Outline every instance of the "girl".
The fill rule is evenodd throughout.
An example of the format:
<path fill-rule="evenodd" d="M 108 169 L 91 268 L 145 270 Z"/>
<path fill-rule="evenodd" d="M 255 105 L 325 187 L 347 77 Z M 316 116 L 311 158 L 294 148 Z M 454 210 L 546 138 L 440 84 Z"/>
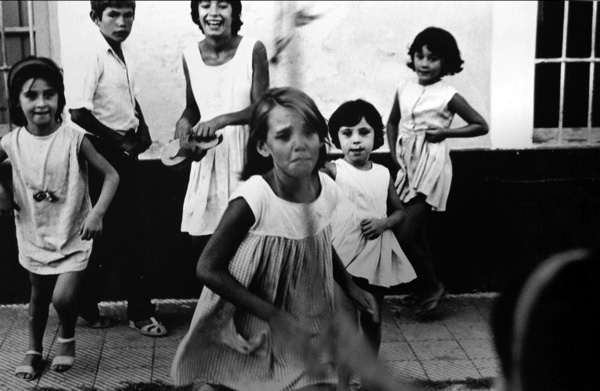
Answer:
<path fill-rule="evenodd" d="M 240 1 L 195 1 L 191 2 L 191 18 L 204 35 L 204 39 L 186 48 L 183 53 L 183 66 L 186 82 L 186 107 L 176 125 L 175 138 L 185 139 L 195 136 L 200 139 L 210 139 L 220 133 L 224 142 L 207 152 L 201 161 L 193 162 L 183 206 L 181 230 L 191 236 L 194 262 L 198 259 L 200 253 L 215 230 L 228 204 L 228 199 L 240 182 L 239 178 L 245 159 L 244 151 L 248 137 L 248 124 L 252 106 L 269 86 L 269 72 L 266 48 L 261 41 L 240 35 L 242 5 Z"/>
<path fill-rule="evenodd" d="M 415 71 L 416 77 L 400 84 L 396 92 L 388 123 L 388 141 L 392 158 L 399 168 L 395 183 L 396 189 L 406 209 L 406 221 L 396 228 L 396 233 L 417 274 L 416 292 L 404 300 L 404 305 L 417 306 L 416 315 L 423 316 L 436 309 L 445 292 L 444 286 L 435 276 L 430 249 L 426 236 L 426 223 L 430 211 L 444 211 L 450 188 L 452 169 L 448 148 L 444 139 L 451 137 L 472 137 L 487 134 L 488 127 L 485 121 L 454 88 L 446 84 L 442 79 L 445 75 L 452 75 L 461 71 L 463 62 L 455 39 L 449 32 L 439 28 L 429 27 L 417 35 L 409 50 L 410 61 L 407 66 Z M 458 114 L 468 125 L 458 128 L 450 128 L 454 114 Z"/>
<path fill-rule="evenodd" d="M 102 219 L 113 197 L 119 180 L 116 172 L 94 149 L 83 133 L 62 123 L 62 113 L 65 103 L 63 77 L 60 69 L 52 60 L 41 57 L 29 57 L 15 64 L 8 74 L 9 104 L 11 119 L 18 127 L 0 140 L 0 162 L 9 157 L 12 166 L 15 218 L 20 264 L 29 271 L 31 286 L 31 297 L 29 305 L 29 348 L 22 363 L 15 371 L 15 375 L 29 381 L 34 379 L 42 369 L 42 341 L 48 317 L 50 301 L 54 305 L 60 320 L 57 355 L 52 362 L 52 370 L 65 371 L 72 367 L 75 357 L 75 325 L 77 317 L 77 296 L 92 247 L 92 240 L 102 233 Z M 104 174 L 102 193 L 95 207 L 91 207 L 88 191 L 86 162 Z"/>
<path fill-rule="evenodd" d="M 369 161 L 371 152 L 383 145 L 383 125 L 380 114 L 372 104 L 360 99 L 343 103 L 332 115 L 329 121 L 329 134 L 334 145 L 343 151 L 344 158 L 326 163 L 325 171 L 333 178 L 340 187 L 347 200 L 338 205 L 332 221 L 333 243 L 335 250 L 358 286 L 371 293 L 375 297 L 378 311 L 382 309 L 385 288 L 413 280 L 417 276 L 393 234 L 392 229 L 403 221 L 405 217 L 404 208 L 395 191 L 390 173 L 386 167 Z M 381 341 L 381 324 L 372 322 L 368 316 L 362 316 L 360 323 L 366 338 L 374 352 L 378 352 Z M 336 297 L 336 302 L 340 309 L 345 312 L 357 323 L 356 313 L 342 293 Z"/>
<path fill-rule="evenodd" d="M 322 330 L 326 320 L 331 319 L 334 303 L 334 279 L 361 310 L 367 311 L 378 320 L 373 297 L 356 286 L 331 248 L 330 215 L 339 198 L 339 189 L 330 178 L 318 170 L 324 163 L 327 125 L 312 99 L 294 88 L 269 89 L 255 107 L 251 116 L 249 141 L 247 149 L 248 159 L 242 177 L 246 182 L 234 193 L 221 221 L 198 261 L 197 276 L 207 288 L 202 293 L 189 331 L 179 346 L 173 364 L 172 373 L 175 383 L 183 384 L 195 381 L 204 390 L 219 385 L 235 390 L 333 390 L 337 381 L 332 371 L 312 371 L 302 351 L 309 345 L 310 337 Z"/>

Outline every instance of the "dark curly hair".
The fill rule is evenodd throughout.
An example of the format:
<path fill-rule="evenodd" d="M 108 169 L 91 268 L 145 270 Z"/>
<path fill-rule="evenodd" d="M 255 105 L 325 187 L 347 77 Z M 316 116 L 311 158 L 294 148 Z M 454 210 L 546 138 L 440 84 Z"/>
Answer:
<path fill-rule="evenodd" d="M 237 35 L 243 23 L 241 20 L 242 5 L 240 0 L 235 1 L 228 1 L 232 8 L 232 25 L 231 27 L 232 31 L 232 35 Z M 199 0 L 192 0 L 190 5 L 191 9 L 191 16 L 192 20 L 200 29 L 204 34 L 204 31 L 201 25 L 199 18 L 199 13 L 198 8 L 201 1 Z"/>
<path fill-rule="evenodd" d="M 409 49 L 410 60 L 407 64 L 414 72 L 415 68 L 413 61 L 415 53 L 420 52 L 425 45 L 427 49 L 442 59 L 442 68 L 440 76 L 452 75 L 461 72 L 463 68 L 462 65 L 464 62 L 461 57 L 459 49 L 456 41 L 452 34 L 443 29 L 435 27 L 428 27 L 417 35 Z"/>
<path fill-rule="evenodd" d="M 24 83 L 31 78 L 45 80 L 49 85 L 56 89 L 58 96 L 58 104 L 55 118 L 58 123 L 62 122 L 62 113 L 66 103 L 64 89 L 64 82 L 61 68 L 55 62 L 48 58 L 44 57 L 29 56 L 19 61 L 12 66 L 7 77 L 9 94 L 9 111 L 12 122 L 18 126 L 23 126 L 27 125 L 27 120 L 20 105 L 19 96 Z"/>
<path fill-rule="evenodd" d="M 330 117 L 328 125 L 329 129 L 329 134 L 332 142 L 337 148 L 341 148 L 338 133 L 340 128 L 344 126 L 347 127 L 355 126 L 364 118 L 369 125 L 374 129 L 374 140 L 373 151 L 382 146 L 384 142 L 384 127 L 380 113 L 377 110 L 371 103 L 361 99 L 351 101 L 348 101 L 339 106 Z"/>
<path fill-rule="evenodd" d="M 125 8 L 131 8 L 135 14 L 136 5 L 135 0 L 90 0 L 91 10 L 91 15 L 90 15 L 92 19 L 96 18 L 102 21 L 102 15 L 105 9 L 111 7 L 120 9 Z"/>
<path fill-rule="evenodd" d="M 320 149 L 315 171 L 324 166 L 327 155 L 326 147 L 327 143 L 327 123 L 313 100 L 305 93 L 292 87 L 283 87 L 268 89 L 255 104 L 251 116 L 249 125 L 250 131 L 246 151 L 247 160 L 240 178 L 244 181 L 253 175 L 263 175 L 273 168 L 272 158 L 263 157 L 257 150 L 260 141 L 265 143 L 269 129 L 269 113 L 277 106 L 285 107 L 297 111 L 305 120 L 307 125 L 315 131 L 323 144 Z"/>

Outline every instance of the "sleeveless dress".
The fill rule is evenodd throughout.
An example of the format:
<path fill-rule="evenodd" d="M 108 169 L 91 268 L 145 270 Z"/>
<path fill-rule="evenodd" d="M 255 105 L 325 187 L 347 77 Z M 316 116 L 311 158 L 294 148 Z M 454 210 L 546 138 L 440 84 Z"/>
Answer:
<path fill-rule="evenodd" d="M 391 230 L 385 230 L 378 238 L 370 240 L 362 233 L 360 224 L 363 219 L 370 218 L 382 218 L 387 217 L 387 202 L 388 188 L 391 177 L 388 168 L 372 162 L 372 167 L 369 171 L 358 170 L 343 159 L 339 159 L 334 162 L 337 171 L 335 182 L 341 188 L 344 199 L 338 204 L 332 220 L 333 242 L 334 247 L 349 273 L 354 276 L 367 279 L 371 285 L 388 287 L 408 282 L 416 278 L 414 270 Z"/>
<path fill-rule="evenodd" d="M 396 189 L 402 202 L 408 202 L 420 193 L 426 195 L 426 201 L 434 211 L 445 211 L 452 178 L 452 166 L 446 141 L 431 143 L 425 140 L 425 130 L 430 126 L 449 128 L 455 114 L 448 109 L 448 104 L 457 91 L 452 87 L 441 80 L 433 84 L 425 86 L 420 85 L 416 78 L 401 84 L 397 89 L 401 114 L 396 150 L 396 156 L 400 166 L 395 183 Z"/>
<path fill-rule="evenodd" d="M 239 178 L 245 161 L 245 152 L 248 136 L 248 125 L 236 125 L 226 127 L 217 132 L 223 135 L 223 142 L 218 146 L 210 150 L 201 161 L 192 163 L 187 190 L 184 200 L 181 230 L 195 236 L 212 234 L 226 209 L 229 197 L 241 182 Z M 203 62 L 197 43 L 185 49 L 183 54 L 188 68 L 192 91 L 201 115 L 201 121 L 206 121 L 222 114 L 243 110 L 251 104 L 251 92 L 253 72 L 252 55 L 256 41 L 247 37 L 243 37 L 233 58 L 225 64 L 214 66 L 208 66 Z"/>
<path fill-rule="evenodd" d="M 333 317 L 333 281 L 330 217 L 339 197 L 339 189 L 331 178 L 320 172 L 321 192 L 317 199 L 310 203 L 293 203 L 279 198 L 261 176 L 252 176 L 231 196 L 232 200 L 241 197 L 248 203 L 256 220 L 229 264 L 229 271 L 238 281 L 252 292 L 286 311 L 306 319 L 313 331 L 318 332 L 322 325 L 320 320 Z M 272 340 L 267 322 L 236 307 L 205 287 L 200 296 L 189 330 L 178 347 L 171 370 L 172 380 L 179 385 L 200 382 L 224 386 L 238 391 L 297 390 L 315 384 L 337 384 L 336 373 L 309 375 L 306 371 L 306 364 L 298 353 L 286 349 L 287 341 Z M 258 351 L 250 354 L 240 352 L 239 345 L 247 343 L 256 344 L 263 341 Z"/>
<path fill-rule="evenodd" d="M 82 270 L 86 268 L 92 246 L 92 241 L 83 241 L 79 235 L 79 231 L 91 209 L 91 202 L 88 194 L 87 171 L 87 164 L 78 157 L 84 133 L 64 124 L 49 136 L 35 136 L 22 127 L 17 128 L 2 138 L 0 142 L 12 165 L 13 189 L 15 202 L 20 210 L 15 211 L 15 220 L 20 264 L 27 270 L 35 274 L 48 275 Z M 44 191 L 44 199 L 36 201 L 33 196 Z M 50 202 L 48 195 L 55 199 Z"/>

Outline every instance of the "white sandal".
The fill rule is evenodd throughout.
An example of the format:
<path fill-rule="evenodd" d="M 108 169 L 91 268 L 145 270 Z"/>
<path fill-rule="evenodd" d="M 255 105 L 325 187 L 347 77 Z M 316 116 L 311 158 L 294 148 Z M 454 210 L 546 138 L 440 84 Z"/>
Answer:
<path fill-rule="evenodd" d="M 151 317 L 148 319 L 151 323 L 138 327 L 134 321 L 129 321 L 129 326 L 144 335 L 154 337 L 159 337 L 163 336 L 167 334 L 167 330 L 165 326 L 159 322 L 153 317 Z M 137 323 L 143 322 L 145 321 L 138 321 Z"/>
<path fill-rule="evenodd" d="M 54 357 L 51 365 L 51 369 L 58 372 L 64 372 L 70 369 L 74 365 L 75 357 L 74 355 L 70 356 L 62 355 Z M 63 344 L 74 342 L 76 339 L 75 337 L 67 338 L 57 337 L 57 342 Z"/>
<path fill-rule="evenodd" d="M 37 368 L 32 365 L 22 365 L 18 366 L 15 370 L 15 376 L 27 381 L 31 381 L 37 378 L 38 375 L 41 371 L 43 367 L 43 363 L 41 360 Z M 34 350 L 27 350 L 26 355 L 42 356 L 42 353 Z"/>

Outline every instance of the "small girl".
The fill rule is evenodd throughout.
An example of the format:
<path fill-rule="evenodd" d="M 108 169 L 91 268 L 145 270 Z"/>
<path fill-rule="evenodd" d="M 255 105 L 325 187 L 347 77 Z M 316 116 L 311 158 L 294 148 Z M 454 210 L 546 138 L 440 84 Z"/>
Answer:
<path fill-rule="evenodd" d="M 380 313 L 383 305 L 385 288 L 411 281 L 416 277 L 415 273 L 393 233 L 392 229 L 403 221 L 405 217 L 404 208 L 396 193 L 389 170 L 384 166 L 374 163 L 369 159 L 372 151 L 383 145 L 383 125 L 380 114 L 373 105 L 363 100 L 360 99 L 343 103 L 332 115 L 329 121 L 329 134 L 334 145 L 343 151 L 344 158 L 326 163 L 325 170 L 335 181 L 341 189 L 347 200 L 340 203 L 336 209 L 332 222 L 333 244 L 337 253 L 358 286 L 374 295 Z M 379 351 L 381 340 L 381 324 L 372 322 L 368 316 L 362 316 L 360 322 L 361 327 L 375 354 Z M 356 311 L 348 305 L 347 300 L 343 294 L 336 296 L 337 304 L 356 323 Z M 341 374 L 340 382 L 345 388 L 345 375 Z"/>
<path fill-rule="evenodd" d="M 9 107 L 12 122 L 19 126 L 0 140 L 0 162 L 9 157 L 12 167 L 15 218 L 20 264 L 29 271 L 31 286 L 31 297 L 29 305 L 29 348 L 23 361 L 15 370 L 16 376 L 29 381 L 34 380 L 43 368 L 42 354 L 43 340 L 51 301 L 56 310 L 60 321 L 57 353 L 52 362 L 52 369 L 61 372 L 71 368 L 75 359 L 75 327 L 77 316 L 77 296 L 92 247 L 92 240 L 102 233 L 102 219 L 114 195 L 119 179 L 117 173 L 94 149 L 83 133 L 62 123 L 62 113 L 65 103 L 63 77 L 60 69 L 51 59 L 40 57 L 29 57 L 13 65 L 8 75 Z M 104 182 L 101 195 L 93 209 L 88 194 L 87 163 L 104 174 Z"/>
<path fill-rule="evenodd" d="M 327 125 L 315 104 L 307 95 L 293 88 L 276 88 L 267 91 L 257 103 L 251 116 L 247 160 L 242 176 L 245 181 L 234 193 L 221 221 L 198 261 L 197 276 L 207 289 L 202 292 L 189 330 L 178 348 L 172 367 L 172 376 L 176 384 L 194 383 L 203 390 L 221 386 L 235 390 L 333 390 L 337 381 L 332 370 L 314 371 L 303 350 L 309 345 L 310 337 L 320 332 L 332 317 L 334 306 L 334 279 L 362 311 L 367 311 L 378 320 L 373 297 L 356 286 L 332 249 L 330 216 L 339 199 L 339 189 L 329 177 L 318 170 L 325 162 Z M 313 362 L 328 357 L 311 357 Z"/>
<path fill-rule="evenodd" d="M 396 228 L 396 233 L 418 276 L 415 294 L 407 297 L 403 304 L 417 307 L 415 313 L 418 317 L 425 315 L 436 309 L 445 292 L 445 288 L 435 275 L 429 246 L 426 235 L 426 224 L 430 211 L 445 211 L 452 175 L 452 169 L 446 137 L 472 137 L 486 134 L 489 130 L 486 122 L 454 88 L 442 81 L 442 77 L 460 72 L 463 64 L 456 41 L 450 33 L 440 28 L 429 27 L 417 35 L 409 50 L 410 61 L 407 66 L 416 72 L 416 77 L 400 84 L 396 92 L 388 123 L 388 141 L 392 158 L 399 168 L 395 184 L 397 192 L 406 209 L 406 221 Z M 468 125 L 457 128 L 450 128 L 454 114 L 458 114 Z"/>

